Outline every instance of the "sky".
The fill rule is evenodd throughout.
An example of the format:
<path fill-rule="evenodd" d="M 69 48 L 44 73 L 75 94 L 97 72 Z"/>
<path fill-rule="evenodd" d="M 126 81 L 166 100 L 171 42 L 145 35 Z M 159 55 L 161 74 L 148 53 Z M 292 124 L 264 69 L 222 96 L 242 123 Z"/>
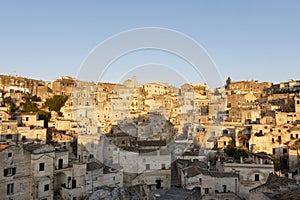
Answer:
<path fill-rule="evenodd" d="M 118 1 L 70 1 L 66 0 L 62 1 L 55 0 L 49 1 L 13 1 L 0 0 L 0 74 L 11 74 L 49 81 L 62 76 L 78 77 L 84 63 L 94 49 L 108 38 L 125 31 L 146 27 L 159 27 L 174 30 L 190 37 L 203 47 L 218 69 L 221 80 L 224 84 L 226 79 L 229 75 L 233 81 L 242 80 L 253 80 L 278 82 L 290 79 L 300 79 L 300 61 L 299 57 L 300 47 L 300 1 L 255 0 L 251 1 L 217 1 L 211 0 L 207 1 L 193 0 L 187 1 L 165 0 L 142 1 L 138 0 Z M 191 70 L 191 64 L 186 62 L 169 52 L 163 52 L 156 50 L 141 50 L 129 54 L 120 58 L 110 66 L 110 71 L 98 80 L 113 82 L 121 81 L 133 75 L 137 75 L 140 83 L 147 81 L 154 81 L 169 82 L 174 85 L 179 85 L 185 82 L 206 82 L 205 77 L 198 76 Z M 118 73 L 124 68 L 126 72 Z"/>

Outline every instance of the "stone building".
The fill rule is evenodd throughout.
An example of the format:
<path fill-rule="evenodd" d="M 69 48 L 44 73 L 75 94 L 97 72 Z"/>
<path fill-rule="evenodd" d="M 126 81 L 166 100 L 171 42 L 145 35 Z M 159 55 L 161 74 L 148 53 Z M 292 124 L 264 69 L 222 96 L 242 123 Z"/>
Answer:
<path fill-rule="evenodd" d="M 227 96 L 227 107 L 230 108 L 251 108 L 255 107 L 258 103 L 257 101 L 257 97 L 251 92 L 247 93 L 239 93 L 228 95 Z"/>
<path fill-rule="evenodd" d="M 239 182 L 237 174 L 233 173 L 215 172 L 196 166 L 191 166 L 183 169 L 182 168 L 181 177 L 181 183 L 183 186 L 183 188 L 191 190 L 197 188 L 199 188 L 200 192 L 202 196 L 208 195 L 212 195 L 216 193 L 223 193 L 232 192 L 237 194 L 239 191 Z"/>
<path fill-rule="evenodd" d="M 0 121 L 0 141 L 5 142 L 11 143 L 15 143 L 20 140 L 20 137 L 17 130 L 18 126 L 17 127 L 18 122 L 14 120 L 9 120 L 7 121 Z"/>
<path fill-rule="evenodd" d="M 46 84 L 44 81 L 31 79 L 17 76 L 5 75 L 0 75 L 0 90 L 5 92 L 14 93 L 26 93 L 34 95 L 38 94 L 37 93 L 38 87 L 46 85 Z"/>
<path fill-rule="evenodd" d="M 21 115 L 15 116 L 18 121 L 18 124 L 23 126 L 27 126 L 44 127 L 44 120 L 39 120 L 39 116 L 38 113 L 30 112 L 26 113 L 22 113 L 20 114 Z"/>
<path fill-rule="evenodd" d="M 295 95 L 294 102 L 295 106 L 294 104 L 295 107 L 295 111 L 296 113 L 300 113 L 300 98 L 296 96 Z"/>
<path fill-rule="evenodd" d="M 291 79 L 285 82 L 281 82 L 278 84 L 273 84 L 271 88 L 270 88 L 272 93 L 277 93 L 290 91 L 288 92 L 299 92 L 300 90 L 300 81 L 298 80 L 293 80 Z"/>
<path fill-rule="evenodd" d="M 266 89 L 270 88 L 272 85 L 272 83 L 270 82 L 263 82 L 259 83 L 256 79 L 255 81 L 251 80 L 253 81 L 241 81 L 231 82 L 231 81 L 227 83 L 227 86 L 228 90 L 235 91 L 255 91 L 262 92 Z"/>
<path fill-rule="evenodd" d="M 0 173 L 0 191 L 2 192 L 1 199 L 19 199 L 17 200 L 26 199 L 44 199 L 50 200 L 60 198 L 66 200 L 71 200 L 85 198 L 102 186 L 109 186 L 113 188 L 122 186 L 123 182 L 123 171 L 119 169 L 105 166 L 100 163 L 86 163 L 78 162 L 76 158 L 70 157 L 68 150 L 56 148 L 50 145 L 35 143 L 23 145 L 0 145 L 0 157 L 2 163 L 0 169 L 3 173 Z"/>
<path fill-rule="evenodd" d="M 1 107 L 0 110 L 0 121 L 8 121 L 10 117 L 9 113 L 7 111 L 9 110 L 5 107 Z"/>
<path fill-rule="evenodd" d="M 270 159 L 266 157 L 267 163 L 266 161 L 265 163 L 263 158 L 255 159 L 255 155 L 249 160 L 245 160 L 241 159 L 240 163 L 236 162 L 224 162 L 222 166 L 224 168 L 220 171 L 235 173 L 237 174 L 239 181 L 239 193 L 242 197 L 247 198 L 248 198 L 249 194 L 249 190 L 262 184 L 265 183 L 270 173 L 274 173 L 274 166 Z"/>
<path fill-rule="evenodd" d="M 71 94 L 73 91 L 75 86 L 76 80 L 75 78 L 63 76 L 55 80 L 51 81 L 50 88 L 52 91 L 54 95 L 62 95 L 71 96 Z"/>
<path fill-rule="evenodd" d="M 220 136 L 218 139 L 217 147 L 220 149 L 226 149 L 226 147 L 232 143 L 232 137 L 223 135 L 224 136 Z"/>
<path fill-rule="evenodd" d="M 17 128 L 18 132 L 19 137 L 20 135 L 20 140 L 22 140 L 22 142 L 30 142 L 37 141 L 42 143 L 46 143 L 47 137 L 47 130 L 46 128 L 36 127 L 30 128 L 32 127 L 19 127 Z"/>
<path fill-rule="evenodd" d="M 0 145 L 0 158 L 1 162 L 0 169 L 0 187 L 1 199 L 5 200 L 14 199 L 18 200 L 29 199 L 33 199 L 31 195 L 32 180 L 31 175 L 31 162 L 23 148 L 17 145 Z"/>
<path fill-rule="evenodd" d="M 24 150 L 29 154 L 30 164 L 30 175 L 32 179 L 31 188 L 31 194 L 33 199 L 45 199 L 49 200 L 53 199 L 54 195 L 53 181 L 54 177 L 53 175 L 54 173 L 54 164 L 53 166 L 55 155 L 55 151 L 54 147 L 48 145 L 34 144 L 30 144 L 25 146 L 24 145 Z"/>
<path fill-rule="evenodd" d="M 268 177 L 266 182 L 256 187 L 251 189 L 250 192 L 249 200 L 255 200 L 260 199 L 264 200 L 279 199 L 295 199 L 299 198 L 299 190 L 299 186 L 296 181 L 296 180 L 285 178 L 287 177 L 280 177 L 272 173 L 271 172 Z M 289 195 L 283 193 L 290 191 Z M 276 198 L 277 195 L 280 198 Z"/>
<path fill-rule="evenodd" d="M 168 93 L 169 89 L 168 90 L 169 86 L 168 85 L 163 83 L 157 82 L 154 82 L 150 83 L 146 83 L 142 85 L 143 88 L 146 92 L 147 93 L 147 97 L 154 95 L 164 95 Z"/>
<path fill-rule="evenodd" d="M 129 186 L 136 186 L 142 184 L 146 185 L 150 190 L 164 189 L 165 190 L 169 189 L 171 185 L 171 168 L 170 170 L 171 162 L 171 155 L 168 151 L 163 149 L 157 150 L 150 150 L 152 149 L 145 150 L 141 150 L 133 148 L 132 150 L 127 149 L 123 150 L 118 149 L 114 151 L 113 158 L 113 164 L 119 164 L 123 168 L 124 172 L 124 185 Z"/>

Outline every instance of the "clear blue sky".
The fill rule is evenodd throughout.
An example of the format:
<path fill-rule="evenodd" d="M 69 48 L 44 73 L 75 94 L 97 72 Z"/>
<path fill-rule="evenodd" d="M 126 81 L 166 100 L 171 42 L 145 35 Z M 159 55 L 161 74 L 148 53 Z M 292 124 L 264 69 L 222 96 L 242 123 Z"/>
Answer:
<path fill-rule="evenodd" d="M 186 34 L 193 38 L 206 49 L 218 67 L 224 81 L 230 75 L 234 81 L 242 79 L 279 82 L 289 79 L 300 79 L 300 1 L 263 1 L 259 0 L 251 1 L 177 1 L 173 0 L 155 1 L 137 1 L 131 0 L 123 1 L 17 1 L 0 1 L 0 74 L 11 74 L 47 80 L 51 80 L 63 75 L 76 77 L 82 62 L 95 46 L 110 36 L 129 29 L 144 27 L 161 27 L 173 29 Z M 193 82 L 198 80 L 189 80 Z"/>

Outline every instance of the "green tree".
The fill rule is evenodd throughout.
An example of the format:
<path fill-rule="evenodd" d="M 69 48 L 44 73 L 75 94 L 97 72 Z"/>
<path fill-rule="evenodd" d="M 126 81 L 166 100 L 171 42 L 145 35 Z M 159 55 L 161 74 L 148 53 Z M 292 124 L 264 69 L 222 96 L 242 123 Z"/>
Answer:
<path fill-rule="evenodd" d="M 18 109 L 15 103 L 14 99 L 13 99 L 9 96 L 10 97 L 5 97 L 4 100 L 5 106 L 8 106 L 9 107 L 11 112 L 14 112 Z"/>
<path fill-rule="evenodd" d="M 284 106 L 283 111 L 284 112 L 295 112 L 295 109 L 293 105 L 288 104 Z"/>
<path fill-rule="evenodd" d="M 48 128 L 48 122 L 49 122 L 51 117 L 51 113 L 41 110 L 39 110 L 38 113 L 39 114 L 39 118 L 40 120 L 44 120 L 44 127 L 47 128 Z"/>
<path fill-rule="evenodd" d="M 247 156 L 248 158 L 248 152 L 244 149 L 236 149 L 234 155 L 233 156 L 236 160 L 240 159 L 240 157 L 246 158 Z"/>
<path fill-rule="evenodd" d="M 56 95 L 49 99 L 46 99 L 45 105 L 49 108 L 50 111 L 54 111 L 58 113 L 60 113 L 60 110 L 63 105 L 64 107 L 64 105 L 68 98 L 67 96 L 60 95 Z"/>
<path fill-rule="evenodd" d="M 41 98 L 36 95 L 33 96 L 29 98 L 33 101 L 37 101 L 40 102 L 41 100 Z"/>
<path fill-rule="evenodd" d="M 241 155 L 244 158 L 248 157 L 248 151 L 244 149 L 239 149 L 235 147 L 233 143 L 232 143 L 226 147 L 225 152 L 228 156 L 232 157 L 237 160 L 240 159 Z"/>
<path fill-rule="evenodd" d="M 25 101 L 27 102 L 21 104 L 22 110 L 24 112 L 38 112 L 39 110 L 37 106 L 38 105 L 29 101 Z"/>
<path fill-rule="evenodd" d="M 231 144 L 227 146 L 225 151 L 228 156 L 233 157 L 235 153 L 235 147 L 233 143 L 231 143 Z"/>

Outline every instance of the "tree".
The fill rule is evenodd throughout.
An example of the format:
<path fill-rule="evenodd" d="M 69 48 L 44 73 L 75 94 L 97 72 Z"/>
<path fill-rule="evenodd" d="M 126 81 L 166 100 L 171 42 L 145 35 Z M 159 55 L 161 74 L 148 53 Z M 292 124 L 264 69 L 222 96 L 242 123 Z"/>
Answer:
<path fill-rule="evenodd" d="M 64 107 L 64 105 L 68 98 L 67 96 L 59 95 L 54 95 L 52 98 L 48 99 L 47 98 L 45 104 L 49 109 L 50 111 L 54 111 L 58 113 L 60 113 L 60 110 L 63 105 Z"/>
<path fill-rule="evenodd" d="M 248 152 L 244 149 L 236 149 L 234 155 L 233 156 L 236 160 L 240 159 L 240 157 L 246 158 L 247 156 L 248 158 Z"/>
<path fill-rule="evenodd" d="M 39 101 L 37 102 L 41 101 L 41 98 L 36 95 L 33 96 L 29 98 L 33 101 Z"/>
<path fill-rule="evenodd" d="M 11 112 L 15 112 L 17 109 L 17 107 L 15 103 L 14 99 L 13 99 L 9 96 L 10 97 L 5 97 L 4 100 L 5 105 L 9 107 Z"/>
<path fill-rule="evenodd" d="M 235 147 L 233 143 L 229 143 L 231 144 L 227 146 L 225 151 L 228 156 L 233 157 L 235 152 Z"/>
<path fill-rule="evenodd" d="M 232 157 L 237 160 L 240 159 L 241 155 L 244 158 L 248 157 L 248 151 L 244 149 L 239 149 L 235 147 L 233 143 L 231 143 L 231 144 L 227 146 L 225 152 L 228 156 Z"/>
<path fill-rule="evenodd" d="M 25 101 L 27 102 L 21 104 L 22 108 L 22 111 L 25 112 L 38 112 L 39 110 L 37 106 L 38 105 L 29 101 Z"/>
<path fill-rule="evenodd" d="M 44 111 L 40 110 L 38 111 L 39 117 L 40 120 L 44 120 L 44 127 L 47 128 L 48 128 L 48 122 L 49 122 L 51 117 L 51 113 Z"/>
<path fill-rule="evenodd" d="M 283 111 L 284 112 L 295 112 L 295 110 L 294 106 L 293 106 L 289 104 L 288 104 L 284 106 Z"/>

